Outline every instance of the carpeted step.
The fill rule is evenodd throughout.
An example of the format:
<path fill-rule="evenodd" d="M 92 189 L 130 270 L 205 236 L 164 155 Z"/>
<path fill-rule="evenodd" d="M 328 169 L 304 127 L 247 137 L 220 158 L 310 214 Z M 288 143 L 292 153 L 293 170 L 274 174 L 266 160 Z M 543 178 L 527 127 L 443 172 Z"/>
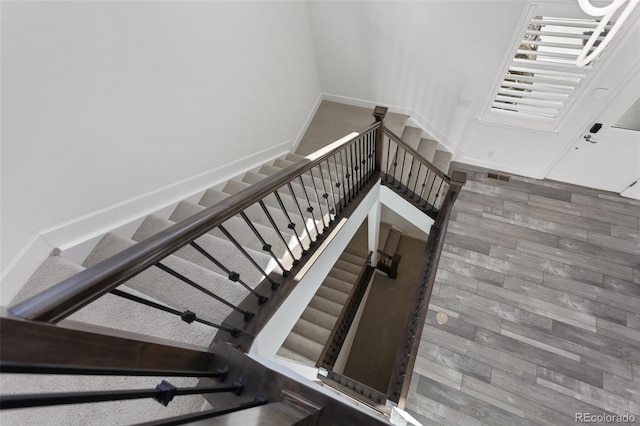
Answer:
<path fill-rule="evenodd" d="M 316 293 L 317 294 L 313 297 L 308 306 L 313 307 L 313 308 L 326 313 L 337 318 L 340 314 L 342 310 L 343 306 L 339 303 L 333 301 L 320 296 Z"/>
<path fill-rule="evenodd" d="M 361 268 L 365 263 L 367 258 L 354 254 L 344 251 L 340 257 L 340 259 L 341 259 L 355 265 L 357 265 Z"/>
<path fill-rule="evenodd" d="M 346 294 L 350 294 L 354 284 L 329 276 L 327 276 L 323 282 L 322 286 L 325 286 L 330 288 L 341 292 Z"/>
<path fill-rule="evenodd" d="M 316 342 L 320 344 L 324 347 L 331 333 L 331 329 L 324 328 L 322 326 L 309 321 L 301 317 L 296 323 L 293 329 L 293 333 L 294 332 Z M 297 348 L 291 348 L 295 350 Z"/>
<path fill-rule="evenodd" d="M 239 274 L 243 281 L 253 288 L 262 281 L 263 276 L 233 244 L 225 239 L 216 237 L 210 234 L 206 234 L 198 238 L 195 242 L 224 266 L 228 269 Z M 176 223 L 153 215 L 148 215 L 132 237 L 133 241 L 142 241 Z M 224 276 L 229 274 L 191 246 L 187 245 L 174 253 L 174 255 Z M 264 252 L 259 252 L 249 248 L 245 248 L 251 256 L 265 271 L 274 268 L 272 256 Z"/>
<path fill-rule="evenodd" d="M 387 239 L 385 246 L 383 251 L 393 256 L 396 252 L 402 233 L 398 229 L 392 228 Z"/>
<path fill-rule="evenodd" d="M 389 129 L 396 135 L 401 135 L 403 132 L 407 121 L 409 117 L 408 115 L 400 114 L 396 113 L 388 112 L 384 120 L 384 125 Z"/>
<path fill-rule="evenodd" d="M 245 221 L 238 217 L 234 216 L 223 223 L 223 226 L 240 245 L 245 248 L 250 248 L 258 252 L 262 251 L 263 245 L 250 228 Z M 280 239 L 273 228 L 268 228 L 259 224 L 254 224 L 259 233 L 273 246 L 272 249 L 277 256 L 282 259 L 286 250 L 284 244 Z M 175 222 L 181 221 L 194 215 L 205 209 L 204 207 L 196 204 L 185 201 L 181 201 L 172 214 L 169 219 Z M 226 240 L 227 238 L 218 227 L 208 232 L 209 234 Z M 290 258 L 284 266 L 289 269 Z"/>
<path fill-rule="evenodd" d="M 432 175 L 427 180 L 427 188 L 423 197 L 427 200 L 429 204 L 434 204 L 436 208 L 440 208 L 444 198 L 443 194 L 440 194 L 436 199 L 436 195 L 441 182 L 440 178 L 435 179 L 435 183 Z M 436 150 L 433 163 L 437 168 L 447 174 L 452 157 L 452 153 L 442 150 Z M 433 184 L 433 190 L 427 199 L 428 190 Z"/>
<path fill-rule="evenodd" d="M 357 275 L 351 272 L 343 270 L 337 267 L 335 267 L 329 272 L 329 276 L 342 280 L 349 283 L 353 283 L 355 284 L 357 280 Z"/>
<path fill-rule="evenodd" d="M 278 191 L 282 202 L 289 218 L 295 226 L 295 231 L 303 243 L 305 249 L 309 248 L 308 240 L 309 236 L 305 230 L 305 225 L 315 241 L 317 234 L 309 213 L 303 210 L 304 218 L 301 217 L 297 205 L 294 200 L 289 194 L 288 189 L 283 189 Z M 226 193 L 232 194 L 238 192 L 244 188 L 251 186 L 250 183 L 233 180 L 229 180 L 223 190 Z M 266 205 L 282 210 L 275 196 L 272 193 L 263 199 Z M 306 201 L 301 199 L 297 199 L 300 206 L 302 207 Z"/>
<path fill-rule="evenodd" d="M 442 150 L 436 150 L 434 157 L 433 164 L 436 166 L 446 174 L 448 174 L 449 168 L 452 158 L 452 153 Z"/>
<path fill-rule="evenodd" d="M 306 158 L 307 157 L 303 156 L 293 153 L 289 152 L 285 157 L 286 160 L 294 162 L 297 162 Z"/>
<path fill-rule="evenodd" d="M 310 306 L 308 306 L 303 313 L 301 317 L 308 321 L 330 330 L 332 330 L 338 317 L 325 312 L 319 310 Z"/>
<path fill-rule="evenodd" d="M 348 298 L 348 294 L 338 290 L 336 290 L 328 286 L 323 285 L 317 290 L 316 295 L 339 304 L 342 306 Z"/>
<path fill-rule="evenodd" d="M 335 267 L 351 273 L 355 274 L 356 276 L 360 274 L 361 270 L 362 269 L 360 265 L 354 264 L 349 262 L 345 260 L 341 256 L 336 262 L 334 266 Z"/>
<path fill-rule="evenodd" d="M 401 135 L 401 139 L 414 149 L 418 150 L 417 149 L 423 134 L 423 130 L 419 128 L 409 126 L 405 126 Z"/>
<path fill-rule="evenodd" d="M 296 361 L 309 366 L 315 366 L 316 361 L 314 361 L 292 350 L 283 346 L 278 350 L 277 355 L 291 360 Z"/>
<path fill-rule="evenodd" d="M 197 290 L 186 283 L 157 267 L 150 267 L 126 282 L 126 285 L 142 293 L 169 305 L 180 311 L 190 310 L 203 319 L 219 324 L 227 317 L 232 309 L 219 301 Z M 170 268 L 232 304 L 237 306 L 249 293 L 237 283 L 233 283 L 225 276 L 220 275 L 173 255 L 164 258 L 160 263 Z M 85 267 L 92 266 L 132 246 L 135 242 L 120 237 L 109 232 L 99 242 L 84 262 Z"/>
<path fill-rule="evenodd" d="M 318 343 L 313 340 L 292 331 L 287 337 L 282 346 L 297 353 L 311 360 L 314 365 L 323 351 L 324 345 Z"/>
<path fill-rule="evenodd" d="M 434 140 L 426 138 L 422 138 L 419 143 L 417 151 L 427 160 L 432 163 L 434 159 L 435 154 L 438 147 L 438 142 Z"/>

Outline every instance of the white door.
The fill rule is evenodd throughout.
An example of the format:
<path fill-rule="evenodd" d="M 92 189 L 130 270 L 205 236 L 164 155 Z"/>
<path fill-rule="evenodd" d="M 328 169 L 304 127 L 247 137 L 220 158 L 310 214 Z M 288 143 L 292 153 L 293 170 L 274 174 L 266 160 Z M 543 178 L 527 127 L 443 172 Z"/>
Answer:
<path fill-rule="evenodd" d="M 631 97 L 628 92 L 624 97 L 630 98 L 630 103 L 625 104 L 625 114 L 612 116 L 611 111 L 602 111 L 601 129 L 593 132 L 595 123 L 589 124 L 584 133 L 561 159 L 547 177 L 551 179 L 574 184 L 633 196 L 634 191 L 627 189 L 640 179 L 640 94 L 635 90 Z M 635 88 L 637 84 L 631 86 Z"/>

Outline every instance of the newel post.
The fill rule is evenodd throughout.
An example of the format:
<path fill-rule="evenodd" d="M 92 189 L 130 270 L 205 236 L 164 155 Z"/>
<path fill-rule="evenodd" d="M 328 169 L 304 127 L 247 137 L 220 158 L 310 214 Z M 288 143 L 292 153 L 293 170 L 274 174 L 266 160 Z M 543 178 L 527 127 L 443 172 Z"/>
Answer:
<path fill-rule="evenodd" d="M 376 106 L 374 110 L 373 115 L 375 118 L 375 123 L 380 122 L 380 127 L 376 129 L 375 152 L 375 170 L 377 171 L 381 170 L 382 161 L 383 143 L 384 134 L 383 130 L 384 124 L 384 119 L 388 110 L 387 107 L 380 106 Z"/>

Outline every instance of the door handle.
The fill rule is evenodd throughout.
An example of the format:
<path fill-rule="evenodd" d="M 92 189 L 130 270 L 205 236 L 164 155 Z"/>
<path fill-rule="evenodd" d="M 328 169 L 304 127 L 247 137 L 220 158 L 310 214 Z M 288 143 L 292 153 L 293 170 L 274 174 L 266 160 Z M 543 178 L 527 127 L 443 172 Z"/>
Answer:
<path fill-rule="evenodd" d="M 593 144 L 596 144 L 597 142 L 597 141 L 592 139 L 591 140 L 592 136 L 591 134 L 586 134 L 588 135 L 584 135 L 583 137 L 585 140 L 586 141 Z"/>

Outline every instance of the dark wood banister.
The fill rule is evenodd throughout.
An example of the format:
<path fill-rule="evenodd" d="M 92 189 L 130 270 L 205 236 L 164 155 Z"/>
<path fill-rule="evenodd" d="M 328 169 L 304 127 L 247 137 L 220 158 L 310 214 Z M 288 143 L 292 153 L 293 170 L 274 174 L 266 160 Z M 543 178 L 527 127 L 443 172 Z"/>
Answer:
<path fill-rule="evenodd" d="M 399 145 L 413 156 L 417 160 L 431 170 L 446 183 L 451 184 L 451 178 L 445 173 L 426 159 L 417 151 L 409 145 L 398 136 L 385 126 L 383 129 L 384 133 L 388 135 L 392 139 Z"/>
<path fill-rule="evenodd" d="M 324 149 L 312 160 L 304 159 L 254 184 L 216 204 L 87 269 L 16 305 L 9 310 L 12 314 L 25 319 L 55 323 L 67 317 L 189 243 L 270 194 L 284 185 L 316 166 L 361 136 L 381 126 L 380 122 L 376 122 L 348 139 Z"/>

